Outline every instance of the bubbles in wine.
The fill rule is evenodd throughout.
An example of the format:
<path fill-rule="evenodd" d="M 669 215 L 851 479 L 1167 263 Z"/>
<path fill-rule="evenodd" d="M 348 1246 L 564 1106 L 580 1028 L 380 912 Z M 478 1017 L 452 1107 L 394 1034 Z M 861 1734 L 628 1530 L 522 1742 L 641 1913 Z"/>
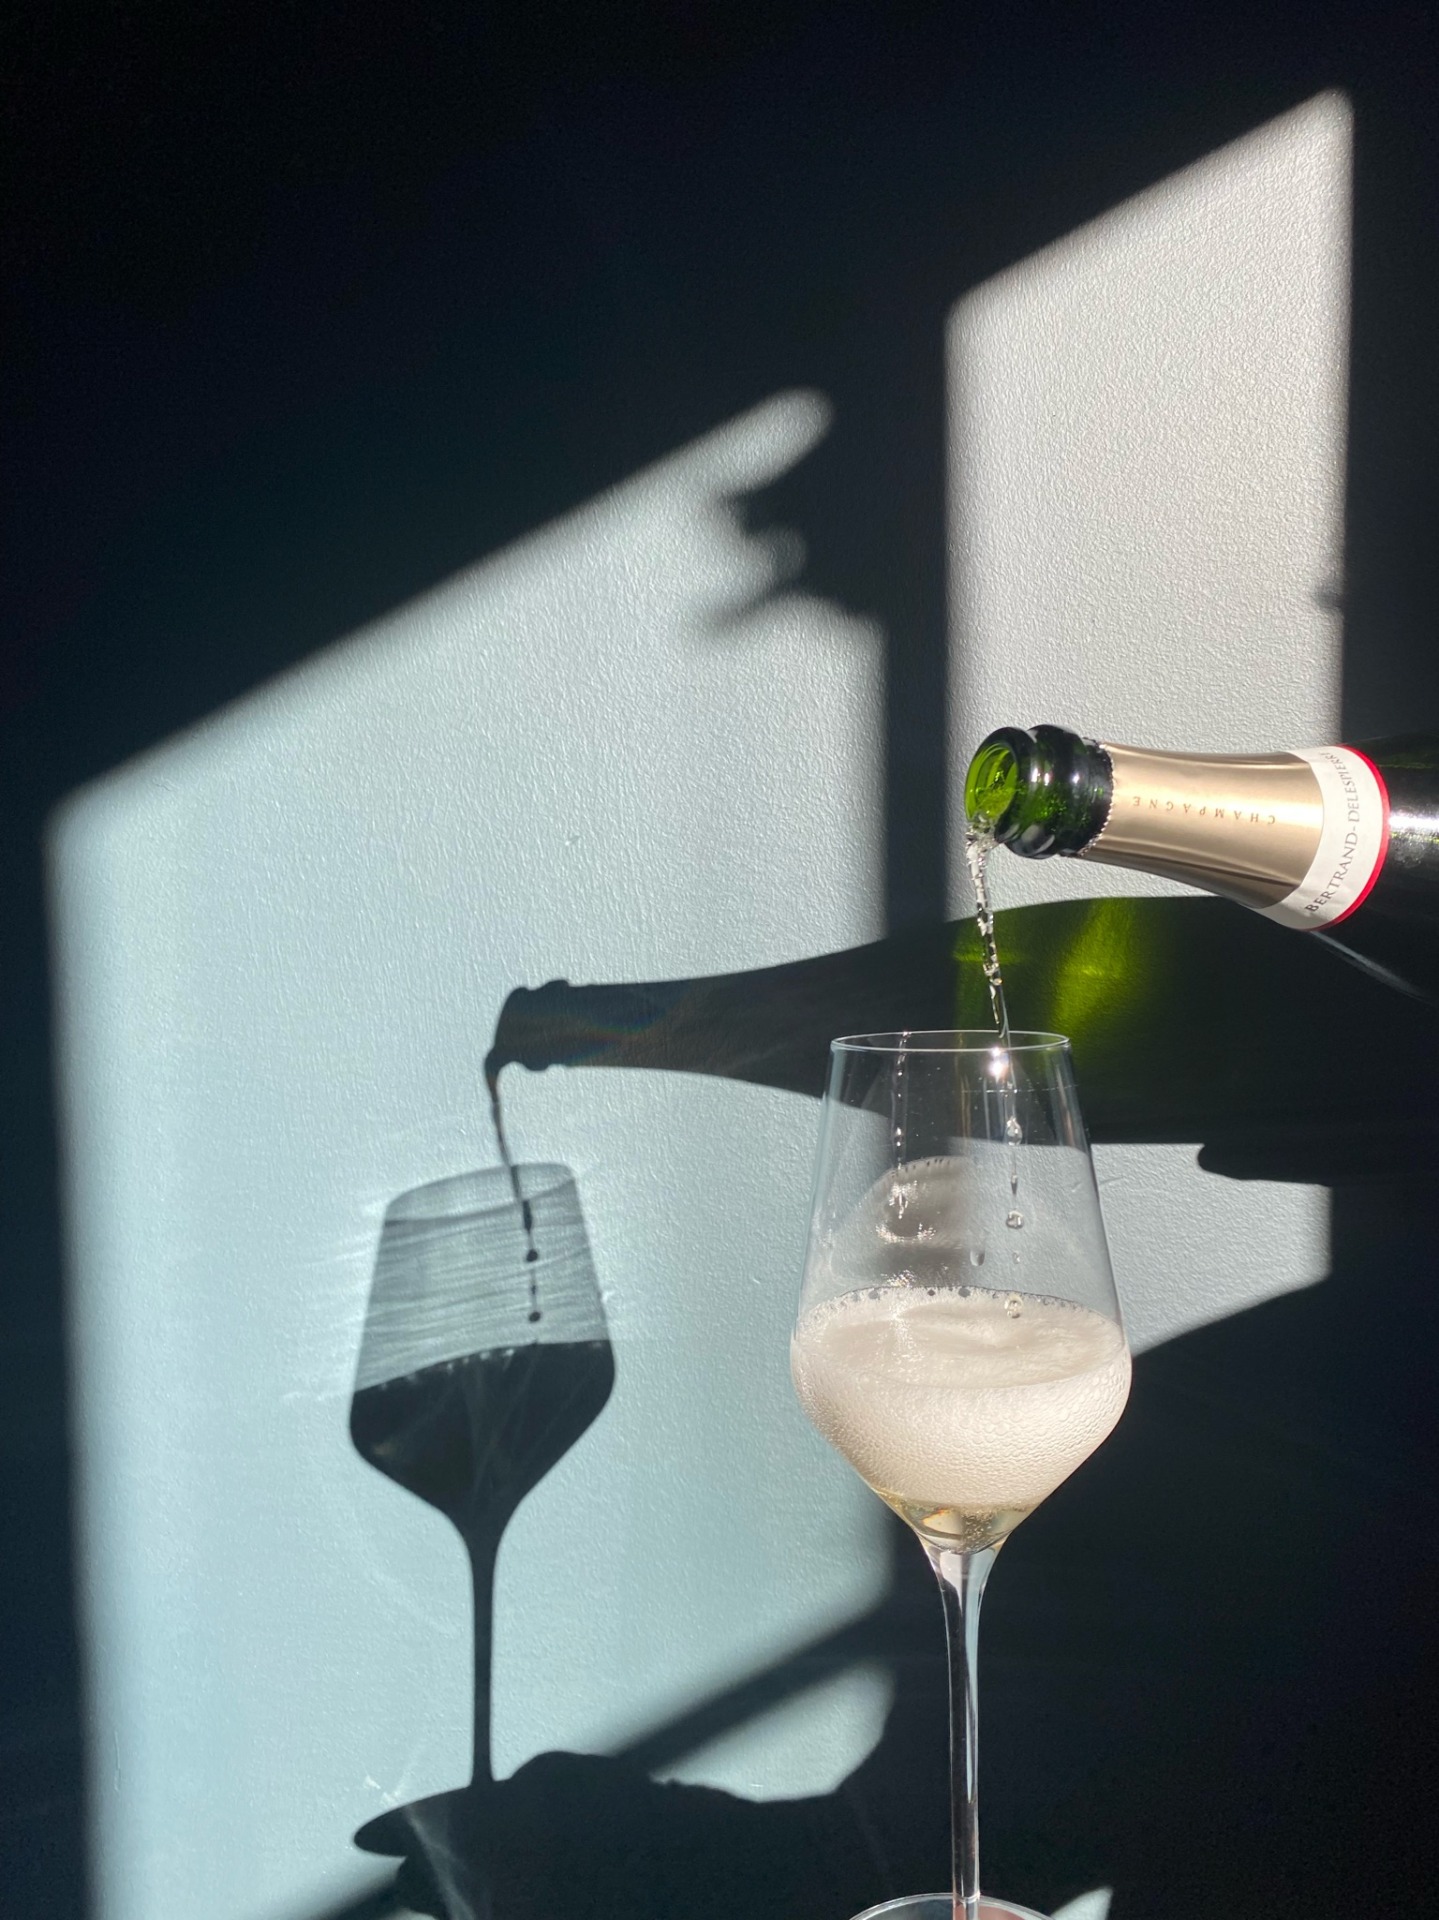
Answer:
<path fill-rule="evenodd" d="M 886 1287 L 857 1289 L 816 1305 L 802 1316 L 792 1342 L 792 1372 L 800 1398 L 811 1420 L 877 1492 L 911 1519 L 913 1510 L 1022 1513 L 1047 1496 L 1113 1429 L 1127 1398 L 1131 1364 L 1121 1328 L 1103 1314 L 1051 1297 L 974 1288 Z"/>

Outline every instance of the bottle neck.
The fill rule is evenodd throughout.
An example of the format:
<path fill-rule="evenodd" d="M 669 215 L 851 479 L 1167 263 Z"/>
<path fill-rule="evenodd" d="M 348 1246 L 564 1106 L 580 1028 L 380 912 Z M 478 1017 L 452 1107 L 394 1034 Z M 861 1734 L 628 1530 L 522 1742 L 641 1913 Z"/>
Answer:
<path fill-rule="evenodd" d="M 1362 751 L 1330 747 L 1259 756 L 1180 754 L 1087 741 L 1055 728 L 1038 727 L 1028 732 L 1009 729 L 989 736 L 976 754 L 965 787 L 970 820 L 996 841 L 1029 858 L 1068 854 L 1181 882 L 1222 895 L 1297 928 L 1329 926 L 1360 906 L 1383 865 L 1388 843 L 1388 801 L 1382 778 Z"/>
<path fill-rule="evenodd" d="M 1049 725 L 1028 730 L 1002 729 L 990 734 L 978 749 L 969 767 L 965 789 L 966 813 L 971 824 L 991 835 L 994 841 L 1027 858 L 1045 858 L 1055 854 L 1074 855 L 1083 852 L 1102 831 L 1111 812 L 1113 782 L 1107 749 L 1066 730 Z"/>

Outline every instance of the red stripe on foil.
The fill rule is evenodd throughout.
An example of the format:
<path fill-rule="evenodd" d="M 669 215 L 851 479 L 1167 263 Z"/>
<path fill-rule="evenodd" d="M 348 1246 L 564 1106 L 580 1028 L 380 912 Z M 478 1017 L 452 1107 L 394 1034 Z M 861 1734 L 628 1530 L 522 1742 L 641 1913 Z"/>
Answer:
<path fill-rule="evenodd" d="M 1353 915 L 1369 896 L 1382 870 L 1387 853 L 1390 836 L 1389 818 L 1390 802 L 1387 785 L 1381 772 L 1368 756 L 1353 747 L 1345 747 L 1344 751 L 1351 753 L 1368 767 L 1375 779 L 1383 805 L 1384 813 L 1383 828 L 1380 845 L 1372 871 L 1364 887 L 1350 906 L 1332 919 L 1324 923 L 1325 928 L 1336 926 Z"/>

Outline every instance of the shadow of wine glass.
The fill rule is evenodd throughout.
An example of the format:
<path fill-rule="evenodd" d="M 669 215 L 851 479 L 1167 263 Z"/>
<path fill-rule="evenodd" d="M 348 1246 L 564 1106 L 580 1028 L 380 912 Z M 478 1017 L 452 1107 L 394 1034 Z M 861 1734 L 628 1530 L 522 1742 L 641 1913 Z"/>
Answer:
<path fill-rule="evenodd" d="M 874 1882 L 873 1849 L 839 1796 L 759 1804 L 713 1789 L 650 1778 L 668 1763 L 866 1658 L 897 1657 L 912 1634 L 888 1603 L 648 1732 L 618 1756 L 543 1752 L 502 1782 L 493 1779 L 490 1740 L 494 1568 L 503 1530 L 520 1503 L 599 1416 L 615 1381 L 614 1361 L 573 1177 L 562 1167 L 522 1165 L 470 1173 L 398 1196 L 382 1226 L 351 1411 L 351 1438 L 366 1462 L 444 1514 L 461 1534 L 472 1568 L 475 1642 L 474 1765 L 469 1785 L 400 1806 L 364 1824 L 355 1845 L 400 1861 L 393 1887 L 363 1898 L 356 1915 L 409 1911 L 467 1920 L 491 1916 L 596 1916 L 731 1913 L 740 1905 L 759 1920 L 830 1914 L 844 1906 L 850 1886 Z"/>
<path fill-rule="evenodd" d="M 447 1516 L 464 1541 L 472 1572 L 475 1674 L 473 1776 L 464 1796 L 470 1809 L 481 1807 L 493 1790 L 490 1742 L 494 1570 L 501 1538 L 518 1505 L 600 1415 L 614 1383 L 614 1361 L 575 1184 L 567 1169 L 550 1164 L 466 1173 L 402 1194 L 388 1207 L 380 1237 L 350 1416 L 352 1442 L 370 1465 Z M 409 1849 L 394 1842 L 404 1828 L 455 1881 L 449 1892 L 457 1911 L 480 1911 L 485 1892 L 484 1858 L 450 1859 L 445 1812 L 454 1795 L 395 1811 L 361 1829 L 356 1844 L 385 1854 Z"/>

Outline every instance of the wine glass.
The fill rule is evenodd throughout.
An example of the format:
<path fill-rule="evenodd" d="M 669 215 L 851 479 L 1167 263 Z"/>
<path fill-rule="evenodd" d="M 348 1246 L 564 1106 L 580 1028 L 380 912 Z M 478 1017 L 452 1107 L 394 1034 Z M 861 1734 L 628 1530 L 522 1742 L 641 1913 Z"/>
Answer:
<path fill-rule="evenodd" d="M 801 1404 L 817 1428 L 917 1535 L 939 1579 L 947 1627 L 951 1701 L 952 1893 L 889 1902 L 866 1915 L 908 1920 L 1038 1920 L 1028 1909 L 980 1895 L 977 1814 L 977 1658 L 979 1613 L 985 1582 L 1003 1540 L 1112 1432 L 1128 1397 L 1130 1364 L 1066 1039 L 1017 1031 L 1001 1046 L 993 1031 L 913 1031 L 833 1041 L 822 1113 L 809 1239 L 790 1365 Z"/>
<path fill-rule="evenodd" d="M 598 1417 L 614 1385 L 614 1361 L 575 1184 L 568 1168 L 523 1164 L 467 1173 L 403 1193 L 389 1205 L 381 1232 L 350 1417 L 352 1441 L 369 1464 L 449 1517 L 466 1545 L 473 1576 L 475 1644 L 474 1790 L 491 1784 L 490 1721 L 493 1579 L 502 1532 L 520 1503 Z"/>

